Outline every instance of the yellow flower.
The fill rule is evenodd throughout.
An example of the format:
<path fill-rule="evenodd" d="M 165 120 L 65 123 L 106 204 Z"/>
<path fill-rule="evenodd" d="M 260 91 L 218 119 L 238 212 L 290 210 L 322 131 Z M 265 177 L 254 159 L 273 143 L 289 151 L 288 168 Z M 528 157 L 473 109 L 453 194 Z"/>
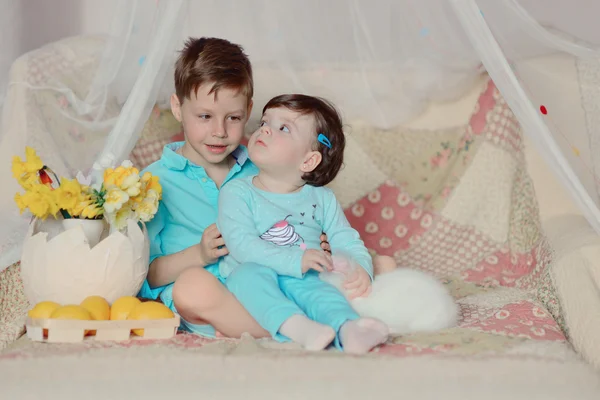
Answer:
<path fill-rule="evenodd" d="M 138 169 L 132 166 L 131 162 L 124 161 L 121 166 L 120 166 L 115 169 L 109 168 L 105 170 L 103 180 L 105 188 L 109 189 L 114 186 L 119 188 L 127 193 L 131 197 L 137 196 L 140 192 L 141 188 L 141 184 Z"/>
<path fill-rule="evenodd" d="M 112 168 L 108 168 L 104 170 L 103 177 L 103 181 L 104 185 L 116 185 L 115 181 L 116 177 L 115 170 Z"/>
<path fill-rule="evenodd" d="M 36 155 L 34 150 L 27 146 L 26 151 L 26 161 L 22 161 L 20 157 L 14 156 L 12 160 L 12 165 L 11 169 L 14 176 L 18 182 L 25 190 L 29 190 L 34 185 L 40 182 L 38 171 L 44 166 L 40 158 Z"/>
<path fill-rule="evenodd" d="M 43 184 L 39 184 L 34 186 L 33 193 L 38 193 L 42 200 L 48 204 L 48 211 L 49 215 L 55 215 L 59 212 L 60 208 L 58 206 L 56 202 L 55 191 L 48 186 Z"/>
<path fill-rule="evenodd" d="M 139 181 L 139 176 L 136 176 L 137 180 L 133 180 L 134 176 L 132 175 L 130 180 L 125 180 L 123 186 L 122 184 L 121 189 L 125 191 L 131 198 L 140 194 L 140 190 L 141 184 Z"/>
<path fill-rule="evenodd" d="M 17 178 L 18 183 L 26 190 L 31 190 L 33 186 L 40 184 L 41 184 L 41 182 L 37 173 L 30 173 L 26 172 L 19 178 Z"/>
<path fill-rule="evenodd" d="M 14 199 L 19 209 L 21 214 L 27 209 L 29 204 L 31 200 L 31 196 L 27 195 L 32 193 L 28 192 L 27 192 L 23 195 L 19 193 L 15 194 Z"/>
<path fill-rule="evenodd" d="M 16 179 L 20 179 L 26 172 L 25 163 L 17 156 L 13 156 L 12 162 L 12 166 L 11 168 L 13 175 Z"/>
<path fill-rule="evenodd" d="M 82 187 L 76 179 L 70 180 L 62 178 L 61 181 L 60 187 L 55 191 L 56 201 L 58 205 L 61 209 L 65 210 L 73 216 L 78 207 L 77 207 L 84 199 L 84 195 Z"/>
<path fill-rule="evenodd" d="M 88 197 L 83 197 L 83 199 L 77 203 L 75 207 L 69 211 L 68 211 L 71 216 L 73 217 L 77 217 L 81 216 L 82 213 L 85 208 L 92 204 L 92 200 Z"/>
<path fill-rule="evenodd" d="M 151 189 L 147 191 L 146 198 L 145 197 L 144 201 L 149 201 L 156 205 L 156 207 L 158 207 L 158 203 L 160 199 L 160 195 L 159 194 L 156 190 L 152 189 Z"/>
<path fill-rule="evenodd" d="M 146 222 L 150 221 L 156 213 L 158 209 L 158 194 L 152 189 L 148 191 L 148 196 L 141 202 L 136 206 L 135 211 L 135 216 L 140 220 Z"/>
<path fill-rule="evenodd" d="M 114 227 L 118 230 L 121 230 L 127 226 L 127 220 L 133 218 L 135 214 L 129 205 L 130 204 L 126 204 L 117 211 L 118 212 L 106 214 L 107 219 L 110 225 Z"/>
<path fill-rule="evenodd" d="M 159 195 L 159 199 L 161 198 L 162 192 L 162 187 L 159 182 L 159 178 L 158 176 L 154 176 L 149 172 L 145 172 L 141 179 L 143 188 L 144 188 L 144 191 L 153 190 Z"/>
<path fill-rule="evenodd" d="M 19 207 L 21 214 L 27 207 L 32 214 L 41 219 L 45 219 L 50 215 L 54 216 L 58 213 L 59 209 L 55 199 L 54 193 L 48 186 L 41 184 L 35 185 L 29 190 L 22 195 L 17 193 L 15 196 L 15 201 Z"/>
<path fill-rule="evenodd" d="M 106 214 L 111 214 L 122 208 L 123 204 L 127 203 L 129 199 L 129 195 L 124 191 L 117 187 L 111 186 L 107 191 L 104 197 L 104 204 L 103 206 Z"/>
<path fill-rule="evenodd" d="M 104 209 L 103 208 L 98 206 L 94 201 L 83 208 L 79 216 L 88 219 L 93 219 L 103 215 L 104 211 Z"/>
<path fill-rule="evenodd" d="M 36 172 L 40 170 L 43 166 L 43 162 L 41 160 L 37 155 L 34 149 L 28 146 L 26 148 L 26 156 L 25 167 L 27 172 Z"/>
<path fill-rule="evenodd" d="M 140 192 L 137 196 L 132 197 L 133 207 L 135 210 L 136 204 L 140 203 L 145 200 L 148 195 L 148 191 L 152 190 L 154 194 L 158 194 L 159 201 L 162 193 L 162 186 L 158 183 L 159 179 L 157 176 L 152 176 L 151 172 L 145 172 L 140 181 L 141 185 Z"/>
<path fill-rule="evenodd" d="M 88 219 L 93 219 L 102 216 L 104 213 L 104 208 L 98 204 L 100 204 L 102 199 L 97 195 L 97 192 L 93 191 L 90 187 L 86 186 L 82 186 L 82 191 L 81 196 L 79 201 L 70 214 L 73 216 L 77 216 L 82 217 Z"/>

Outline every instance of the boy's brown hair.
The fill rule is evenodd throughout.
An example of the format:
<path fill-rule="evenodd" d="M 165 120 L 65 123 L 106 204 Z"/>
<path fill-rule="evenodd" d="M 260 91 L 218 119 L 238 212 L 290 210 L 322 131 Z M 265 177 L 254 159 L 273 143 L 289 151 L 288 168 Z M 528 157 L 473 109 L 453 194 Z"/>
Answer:
<path fill-rule="evenodd" d="M 210 92 L 216 96 L 221 88 L 237 89 L 248 98 L 248 104 L 253 96 L 253 78 L 251 64 L 242 47 L 223 39 L 202 37 L 204 38 L 188 38 L 176 62 L 174 77 L 176 94 L 181 103 L 190 98 L 192 91 L 197 95 L 198 88 L 205 83 L 214 83 Z"/>
<path fill-rule="evenodd" d="M 315 126 L 313 150 L 320 152 L 322 159 L 321 163 L 312 171 L 304 174 L 301 178 L 308 184 L 314 186 L 324 186 L 330 183 L 337 175 L 343 164 L 343 160 L 345 145 L 345 137 L 341 118 L 334 105 L 330 102 L 322 98 L 298 94 L 285 94 L 273 98 L 267 103 L 263 109 L 263 114 L 269 109 L 283 107 L 303 115 L 312 115 L 315 119 Z M 320 133 L 322 134 L 330 141 L 331 149 L 317 139 Z"/>

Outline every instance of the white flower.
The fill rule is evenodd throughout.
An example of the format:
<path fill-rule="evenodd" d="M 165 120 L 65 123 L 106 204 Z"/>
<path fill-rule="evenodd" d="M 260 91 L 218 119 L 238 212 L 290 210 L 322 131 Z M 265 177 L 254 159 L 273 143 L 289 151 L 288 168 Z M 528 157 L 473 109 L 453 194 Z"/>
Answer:
<path fill-rule="evenodd" d="M 91 174 L 86 177 L 81 171 L 78 171 L 76 175 L 76 178 L 78 182 L 82 185 L 86 186 L 90 186 L 91 184 L 92 178 Z"/>
<path fill-rule="evenodd" d="M 140 192 L 141 185 L 140 178 L 138 174 L 130 174 L 124 179 L 121 185 L 121 189 L 127 193 L 131 197 L 137 196 Z"/>
<path fill-rule="evenodd" d="M 121 166 L 125 168 L 129 168 L 133 167 L 133 163 L 129 160 L 124 160 L 121 165 Z"/>
<path fill-rule="evenodd" d="M 110 225 L 114 227 L 118 230 L 124 229 L 127 225 L 127 220 L 132 218 L 136 215 L 131 208 L 127 206 L 128 207 L 123 207 L 119 209 L 116 213 L 110 213 L 105 215 Z"/>
<path fill-rule="evenodd" d="M 137 205 L 135 212 L 136 219 L 146 222 L 150 221 L 158 210 L 158 202 L 151 199 L 146 199 Z"/>
<path fill-rule="evenodd" d="M 146 196 L 144 200 L 145 201 L 150 201 L 155 202 L 158 207 L 158 202 L 160 197 L 159 193 L 155 190 L 154 189 L 150 189 L 146 192 Z"/>

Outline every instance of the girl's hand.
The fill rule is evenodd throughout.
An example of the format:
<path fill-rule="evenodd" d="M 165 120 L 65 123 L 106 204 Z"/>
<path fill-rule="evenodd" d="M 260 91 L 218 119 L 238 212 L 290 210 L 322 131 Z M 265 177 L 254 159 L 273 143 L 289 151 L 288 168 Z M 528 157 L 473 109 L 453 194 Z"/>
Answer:
<path fill-rule="evenodd" d="M 313 249 L 309 249 L 304 252 L 301 262 L 302 273 L 306 273 L 310 269 L 320 272 L 331 271 L 333 267 L 332 259 L 330 254 L 320 250 Z"/>
<path fill-rule="evenodd" d="M 371 290 L 371 279 L 368 273 L 362 267 L 358 266 L 358 267 L 348 274 L 344 282 L 344 287 L 349 293 L 349 298 L 352 299 L 359 297 L 366 297 L 370 294 Z"/>
<path fill-rule="evenodd" d="M 200 243 L 195 246 L 199 246 L 200 257 L 204 266 L 214 264 L 219 258 L 228 254 L 228 250 L 225 246 L 225 242 L 217 228 L 216 224 L 212 224 L 204 230 Z"/>
<path fill-rule="evenodd" d="M 331 247 L 328 241 L 327 240 L 327 235 L 323 232 L 320 237 L 321 243 L 321 248 L 325 251 L 331 254 Z"/>

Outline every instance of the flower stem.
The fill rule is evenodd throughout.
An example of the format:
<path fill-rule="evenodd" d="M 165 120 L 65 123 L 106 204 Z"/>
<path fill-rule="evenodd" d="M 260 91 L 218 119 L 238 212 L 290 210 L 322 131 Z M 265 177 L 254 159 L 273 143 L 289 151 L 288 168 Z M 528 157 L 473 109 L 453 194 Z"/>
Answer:
<path fill-rule="evenodd" d="M 65 210 L 64 209 L 60 209 L 60 212 L 64 219 L 70 219 L 72 218 L 70 214 Z"/>

